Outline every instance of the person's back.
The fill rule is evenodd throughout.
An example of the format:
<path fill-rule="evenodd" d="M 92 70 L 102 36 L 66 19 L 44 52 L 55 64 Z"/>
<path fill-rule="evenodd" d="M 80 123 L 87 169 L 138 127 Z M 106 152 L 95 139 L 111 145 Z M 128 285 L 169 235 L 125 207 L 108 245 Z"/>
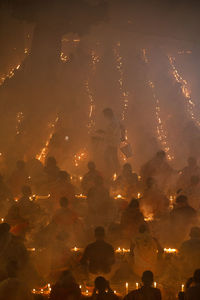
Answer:
<path fill-rule="evenodd" d="M 194 273 L 193 279 L 194 281 L 194 285 L 188 288 L 185 295 L 185 300 L 199 300 L 200 298 L 200 269 L 197 269 Z"/>
<path fill-rule="evenodd" d="M 200 254 L 199 256 L 200 250 L 200 228 L 198 227 L 192 227 L 190 233 L 190 239 L 182 243 L 181 248 L 180 246 L 179 254 L 182 261 L 183 266 L 183 270 L 188 277 L 192 271 L 200 266 Z"/>
<path fill-rule="evenodd" d="M 156 288 L 152 287 L 154 279 L 153 278 L 153 273 L 150 271 L 145 271 L 142 276 L 142 279 L 143 285 L 140 289 L 132 291 L 127 295 L 125 296 L 124 300 L 160 300 L 162 299 L 160 290 Z"/>
<path fill-rule="evenodd" d="M 160 290 L 156 288 L 150 287 L 146 287 L 144 286 L 139 289 L 131 292 L 123 299 L 126 300 L 160 300 L 161 298 Z"/>
<path fill-rule="evenodd" d="M 8 277 L 2 281 L 0 283 L 0 300 L 29 300 L 33 299 L 33 298 L 29 289 L 26 282 L 25 282 L 21 280 L 17 277 L 18 269 L 18 265 L 16 261 L 8 261 L 7 266 L 7 271 Z"/>
<path fill-rule="evenodd" d="M 95 163 L 91 161 L 89 162 L 88 163 L 88 172 L 84 175 L 82 180 L 81 185 L 83 189 L 83 192 L 87 194 L 91 188 L 95 185 L 95 181 L 98 176 L 100 176 L 100 174 L 96 169 Z"/>
<path fill-rule="evenodd" d="M 105 236 L 104 228 L 100 227 L 95 228 L 95 234 L 96 240 L 95 242 L 88 245 L 85 250 L 82 258 L 81 263 L 84 265 L 88 265 L 89 272 L 93 274 L 104 273 L 109 273 L 111 270 L 112 265 L 113 265 L 115 260 L 114 255 L 114 250 L 112 246 L 104 241 L 104 234 Z"/>
<path fill-rule="evenodd" d="M 81 291 L 73 276 L 70 271 L 64 271 L 61 275 L 59 279 L 52 288 L 50 296 L 50 300 L 77 300 L 81 299 Z"/>
<path fill-rule="evenodd" d="M 104 277 L 100 276 L 95 279 L 95 287 L 93 293 L 93 294 L 90 298 L 90 300 L 117 300 L 120 298 L 116 295 L 115 295 L 111 288 L 110 289 L 109 283 Z"/>

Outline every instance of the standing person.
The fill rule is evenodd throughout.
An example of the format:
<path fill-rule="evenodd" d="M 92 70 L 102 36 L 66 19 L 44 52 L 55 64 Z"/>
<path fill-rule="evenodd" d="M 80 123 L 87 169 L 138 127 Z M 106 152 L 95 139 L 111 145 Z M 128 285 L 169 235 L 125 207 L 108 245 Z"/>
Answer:
<path fill-rule="evenodd" d="M 106 166 L 108 171 L 110 175 L 111 176 L 119 171 L 120 165 L 118 157 L 118 150 L 120 143 L 120 141 L 126 139 L 124 138 L 125 134 L 123 133 L 122 135 L 122 127 L 120 123 L 115 116 L 113 110 L 110 108 L 106 108 L 103 110 L 103 114 L 105 121 L 105 132 L 104 136 L 105 146 L 105 150 L 104 157 Z"/>
<path fill-rule="evenodd" d="M 160 290 L 152 286 L 154 281 L 154 277 L 152 272 L 150 271 L 145 271 L 142 276 L 142 281 L 143 285 L 140 289 L 132 291 L 127 295 L 125 296 L 124 300 L 160 300 L 162 299 Z"/>

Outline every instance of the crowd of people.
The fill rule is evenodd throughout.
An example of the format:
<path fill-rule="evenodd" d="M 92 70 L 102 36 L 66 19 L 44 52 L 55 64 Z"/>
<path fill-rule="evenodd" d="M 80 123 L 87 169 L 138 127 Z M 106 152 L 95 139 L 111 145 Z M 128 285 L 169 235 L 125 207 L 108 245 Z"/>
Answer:
<path fill-rule="evenodd" d="M 175 298 L 191 300 L 200 298 L 200 225 L 199 221 L 200 199 L 200 168 L 195 157 L 190 157 L 186 167 L 178 171 L 172 168 L 167 159 L 164 151 L 158 151 L 155 156 L 141 167 L 140 175 L 136 174 L 129 163 L 125 163 L 115 176 L 109 177 L 99 171 L 93 161 L 88 162 L 88 170 L 78 182 L 66 171 L 60 169 L 54 157 L 48 156 L 44 165 L 36 159 L 27 162 L 17 161 L 15 169 L 0 176 L 0 212 L 1 216 L 0 233 L 0 300 L 44 298 L 44 292 L 36 293 L 50 281 L 51 287 L 47 296 L 52 300 L 71 300 L 88 298 L 101 300 L 106 299 L 144 300 L 177 299 Z"/>

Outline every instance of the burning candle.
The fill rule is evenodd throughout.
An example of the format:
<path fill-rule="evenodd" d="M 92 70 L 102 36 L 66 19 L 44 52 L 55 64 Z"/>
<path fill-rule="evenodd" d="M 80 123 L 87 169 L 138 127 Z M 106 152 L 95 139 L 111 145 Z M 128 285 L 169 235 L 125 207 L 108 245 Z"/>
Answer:
<path fill-rule="evenodd" d="M 139 200 L 141 196 L 141 193 L 138 192 L 137 197 Z"/>
<path fill-rule="evenodd" d="M 81 287 L 83 286 L 79 285 L 80 290 L 83 288 Z"/>
<path fill-rule="evenodd" d="M 129 285 L 127 281 L 125 285 L 126 290 L 126 294 L 128 294 L 128 291 Z"/>
<path fill-rule="evenodd" d="M 139 284 L 140 283 L 136 282 L 136 290 L 140 289 L 139 288 Z"/>
<path fill-rule="evenodd" d="M 181 287 L 181 292 L 184 292 L 184 284 L 182 284 Z"/>
<path fill-rule="evenodd" d="M 158 287 L 157 286 L 157 283 L 155 281 L 154 283 L 154 288 Z"/>
<path fill-rule="evenodd" d="M 3 223 L 4 222 L 4 218 L 1 218 L 1 222 Z"/>
<path fill-rule="evenodd" d="M 37 291 L 34 289 L 33 288 L 32 293 L 35 293 Z"/>
<path fill-rule="evenodd" d="M 89 293 L 88 289 L 87 291 L 86 289 L 86 295 L 90 294 Z"/>

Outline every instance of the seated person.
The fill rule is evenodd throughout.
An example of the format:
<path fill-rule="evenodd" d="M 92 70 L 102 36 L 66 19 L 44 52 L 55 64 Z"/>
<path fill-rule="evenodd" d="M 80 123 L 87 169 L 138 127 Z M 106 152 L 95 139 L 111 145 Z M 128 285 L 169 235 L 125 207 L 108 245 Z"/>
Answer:
<path fill-rule="evenodd" d="M 190 233 L 190 239 L 183 242 L 179 250 L 179 254 L 181 259 L 181 264 L 183 268 L 182 273 L 183 274 L 185 274 L 185 277 L 188 277 L 193 271 L 194 270 L 200 266 L 200 254 L 199 256 L 200 250 L 200 228 L 198 227 L 192 227 Z"/>
<path fill-rule="evenodd" d="M 114 251 L 113 247 L 105 241 L 105 231 L 103 227 L 97 227 L 95 230 L 95 235 L 96 241 L 92 243 L 87 246 L 84 252 L 81 260 L 81 264 L 86 267 L 89 271 L 90 273 L 95 274 L 101 274 L 99 273 L 106 274 L 110 272 L 111 272 L 112 267 L 115 262 L 115 258 Z"/>
<path fill-rule="evenodd" d="M 50 300 L 78 300 L 82 299 L 81 291 L 78 284 L 76 283 L 75 279 L 70 271 L 64 271 L 61 275 L 57 282 L 52 287 L 52 289 L 50 295 Z"/>
<path fill-rule="evenodd" d="M 188 288 L 186 292 L 185 299 L 186 300 L 199 300 L 200 296 L 200 269 L 197 269 L 194 273 L 193 279 L 194 283 L 194 285 Z"/>
<path fill-rule="evenodd" d="M 159 289 L 153 287 L 154 277 L 153 278 L 153 273 L 150 271 L 145 271 L 142 276 L 142 280 L 143 286 L 137 290 L 135 290 L 131 292 L 127 295 L 125 296 L 124 300 L 139 300 L 137 299 L 144 300 L 161 300 L 161 293 Z"/>
<path fill-rule="evenodd" d="M 114 185 L 120 193 L 126 197 L 130 197 L 132 195 L 137 195 L 139 188 L 139 184 L 138 177 L 136 173 L 133 173 L 131 165 L 129 163 L 125 163 L 123 167 L 122 173 L 117 179 L 114 183 Z"/>
<path fill-rule="evenodd" d="M 127 236 L 131 238 L 137 233 L 140 226 L 141 225 L 144 223 L 144 217 L 141 211 L 140 212 L 139 201 L 136 199 L 132 199 L 125 211 L 122 213 L 121 220 L 121 226 L 122 230 L 125 234 Z"/>
<path fill-rule="evenodd" d="M 115 295 L 111 288 L 110 289 L 109 282 L 103 277 L 100 276 L 95 279 L 95 286 L 92 297 L 89 298 L 92 300 L 118 300 L 119 298 L 119 297 Z"/>
<path fill-rule="evenodd" d="M 95 185 L 95 181 L 97 176 L 100 176 L 100 171 L 99 173 L 96 169 L 96 166 L 94 162 L 90 161 L 87 166 L 88 166 L 88 171 L 83 177 L 81 184 L 83 191 L 84 194 L 87 194 L 91 188 Z"/>

